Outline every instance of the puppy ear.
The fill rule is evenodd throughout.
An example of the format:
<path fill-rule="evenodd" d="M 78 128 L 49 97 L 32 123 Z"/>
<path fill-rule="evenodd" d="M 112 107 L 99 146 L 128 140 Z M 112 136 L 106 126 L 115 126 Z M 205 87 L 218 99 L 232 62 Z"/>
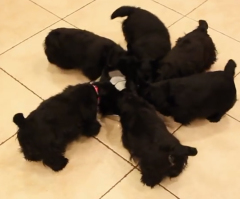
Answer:
<path fill-rule="evenodd" d="M 15 114 L 13 118 L 13 122 L 20 128 L 24 126 L 26 121 L 25 120 L 24 115 L 22 113 L 19 113 Z"/>
<path fill-rule="evenodd" d="M 196 148 L 191 147 L 182 145 L 177 145 L 179 146 L 175 146 L 172 151 L 171 154 L 171 155 L 180 156 L 193 156 L 197 155 L 198 152 Z"/>

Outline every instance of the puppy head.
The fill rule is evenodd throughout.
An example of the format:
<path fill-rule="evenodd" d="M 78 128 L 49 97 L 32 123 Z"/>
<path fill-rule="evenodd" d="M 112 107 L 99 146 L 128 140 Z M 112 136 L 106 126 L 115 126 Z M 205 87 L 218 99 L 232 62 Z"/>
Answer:
<path fill-rule="evenodd" d="M 153 81 L 153 77 L 155 62 L 151 60 L 145 59 L 147 60 L 140 60 L 133 56 L 123 56 L 119 61 L 117 65 L 118 70 L 120 70 L 123 75 L 126 76 L 127 79 L 131 79 L 135 84 L 138 84 L 140 80 L 148 82 L 152 82 Z"/>
<path fill-rule="evenodd" d="M 110 68 L 116 69 L 119 61 L 122 57 L 126 56 L 127 52 L 119 45 L 114 45 L 109 52 L 107 58 L 107 63 Z"/>
<path fill-rule="evenodd" d="M 26 118 L 25 119 L 22 113 L 18 113 L 13 116 L 13 121 L 19 128 L 19 129 L 17 133 L 17 137 L 21 148 L 21 152 L 23 153 L 26 160 L 33 161 L 39 161 L 42 159 L 41 154 L 34 144 L 35 142 L 33 132 L 34 132 L 33 125 L 35 124 L 29 124 Z"/>
<path fill-rule="evenodd" d="M 95 82 L 94 84 L 98 87 L 99 91 L 100 102 L 99 105 L 99 110 L 102 115 L 106 115 L 119 114 L 119 111 L 117 106 L 117 102 L 119 95 L 120 91 L 116 89 L 116 87 L 112 84 L 109 82 Z"/>

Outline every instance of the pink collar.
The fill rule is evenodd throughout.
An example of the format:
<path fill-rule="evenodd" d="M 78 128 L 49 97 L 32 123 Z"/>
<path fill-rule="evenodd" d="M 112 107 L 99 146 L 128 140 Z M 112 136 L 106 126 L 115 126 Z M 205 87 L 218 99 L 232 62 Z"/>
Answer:
<path fill-rule="evenodd" d="M 97 101 L 99 105 L 100 102 L 99 89 L 96 85 L 92 84 L 92 85 L 96 92 L 97 96 Z"/>

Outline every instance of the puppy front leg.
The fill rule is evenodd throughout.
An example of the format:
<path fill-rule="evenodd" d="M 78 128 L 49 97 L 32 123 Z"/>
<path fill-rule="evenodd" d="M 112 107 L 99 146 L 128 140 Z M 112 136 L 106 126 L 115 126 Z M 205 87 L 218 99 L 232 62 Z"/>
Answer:
<path fill-rule="evenodd" d="M 109 74 L 109 67 L 107 66 L 106 65 L 103 69 L 100 80 L 100 82 L 110 81 L 111 78 Z"/>
<path fill-rule="evenodd" d="M 101 125 L 97 120 L 97 107 L 96 105 L 86 104 L 85 105 L 81 107 L 82 115 L 83 116 L 82 121 L 82 125 L 81 123 L 82 129 L 82 134 L 88 137 L 95 136 L 99 133 L 101 126 Z"/>
<path fill-rule="evenodd" d="M 64 156 L 60 154 L 55 154 L 54 153 L 46 155 L 43 159 L 43 164 L 49 167 L 54 171 L 56 171 L 56 172 L 61 170 L 67 165 L 68 161 L 68 159 L 64 157 Z"/>

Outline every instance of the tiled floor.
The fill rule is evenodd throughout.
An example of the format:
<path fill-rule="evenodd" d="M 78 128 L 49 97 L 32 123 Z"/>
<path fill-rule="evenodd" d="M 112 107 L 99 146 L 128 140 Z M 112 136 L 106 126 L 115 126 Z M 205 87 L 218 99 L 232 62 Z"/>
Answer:
<path fill-rule="evenodd" d="M 210 26 L 209 33 L 212 37 L 218 50 L 218 60 L 211 70 L 222 70 L 228 59 L 233 58 L 238 64 L 235 81 L 238 91 L 240 92 L 240 63 L 240 0 L 234 0 L 118 0 L 8 0 L 1 0 L 0 25 L 0 90 L 1 94 L 0 103 L 1 107 L 0 140 L 0 199 L 7 199 L 100 199 L 177 199 L 240 199 L 240 161 L 239 157 L 240 149 L 240 105 L 238 101 L 234 107 L 218 124 L 212 124 L 206 121 L 197 121 L 187 127 L 181 127 L 167 118 L 166 122 L 171 130 L 182 142 L 198 148 L 199 153 L 195 158 L 190 158 L 188 167 L 179 177 L 171 180 L 167 179 L 153 189 L 143 186 L 140 182 L 140 175 L 133 163 L 129 162 L 129 154 L 122 146 L 120 139 L 121 129 L 118 122 L 111 119 L 102 120 L 103 126 L 101 132 L 96 139 L 80 140 L 69 146 L 66 155 L 70 161 L 63 171 L 56 173 L 38 163 L 26 162 L 20 153 L 15 134 L 17 129 L 12 120 L 12 116 L 17 112 L 22 112 L 26 115 L 32 110 L 43 100 L 59 92 L 67 85 L 88 81 L 79 73 L 68 71 L 63 71 L 49 64 L 43 52 L 42 44 L 45 37 L 50 30 L 59 27 L 76 27 L 92 31 L 100 35 L 108 37 L 125 46 L 124 39 L 121 30 L 121 23 L 122 19 L 110 20 L 111 13 L 121 5 L 132 5 L 139 6 L 156 14 L 169 28 L 173 44 L 177 38 L 197 26 L 197 20 L 202 19 L 207 20 Z"/>

